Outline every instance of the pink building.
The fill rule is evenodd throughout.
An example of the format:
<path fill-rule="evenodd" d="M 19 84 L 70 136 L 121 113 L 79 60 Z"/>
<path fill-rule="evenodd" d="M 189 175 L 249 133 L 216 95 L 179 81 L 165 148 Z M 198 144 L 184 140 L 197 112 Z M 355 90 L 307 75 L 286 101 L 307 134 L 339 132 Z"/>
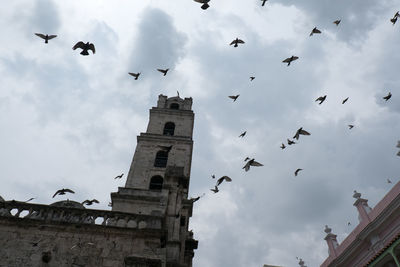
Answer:
<path fill-rule="evenodd" d="M 321 267 L 361 267 L 365 266 L 378 267 L 400 267 L 400 182 L 398 182 L 372 210 L 368 205 L 368 199 L 361 198 L 361 194 L 355 191 L 353 197 L 356 199 L 353 205 L 357 208 L 359 215 L 359 223 L 351 233 L 345 238 L 341 244 L 338 243 L 336 236 L 327 225 L 325 229 L 326 235 L 325 239 L 328 245 L 329 256 L 321 265 Z"/>

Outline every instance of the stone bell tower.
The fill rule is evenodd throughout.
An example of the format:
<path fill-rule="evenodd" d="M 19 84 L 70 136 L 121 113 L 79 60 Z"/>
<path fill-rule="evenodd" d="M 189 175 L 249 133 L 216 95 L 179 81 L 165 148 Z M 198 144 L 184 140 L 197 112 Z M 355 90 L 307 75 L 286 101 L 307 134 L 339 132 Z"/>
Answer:
<path fill-rule="evenodd" d="M 165 266 L 188 267 L 192 266 L 193 250 L 197 248 L 197 241 L 193 239 L 193 233 L 188 231 L 189 219 L 192 215 L 193 203 L 188 198 L 193 142 L 192 138 L 194 119 L 194 114 L 192 110 L 192 98 L 169 97 L 159 94 L 157 105 L 150 110 L 150 118 L 146 132 L 137 137 L 137 145 L 126 181 L 125 187 L 120 187 L 117 192 L 111 194 L 113 211 L 123 212 L 150 216 L 161 217 L 163 222 L 162 228 L 163 236 L 160 241 L 160 247 L 166 249 L 159 256 Z"/>

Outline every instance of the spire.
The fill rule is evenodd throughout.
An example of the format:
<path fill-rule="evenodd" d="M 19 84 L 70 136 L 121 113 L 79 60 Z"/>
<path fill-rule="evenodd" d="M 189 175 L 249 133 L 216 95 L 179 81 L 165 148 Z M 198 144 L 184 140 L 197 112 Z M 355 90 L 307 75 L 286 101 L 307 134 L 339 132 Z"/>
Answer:
<path fill-rule="evenodd" d="M 326 235 L 325 239 L 328 245 L 328 252 L 330 256 L 334 256 L 335 257 L 337 256 L 336 251 L 337 246 L 338 248 L 338 243 L 336 237 L 338 236 L 336 235 L 331 233 L 332 231 L 332 229 L 327 226 L 329 225 L 325 225 L 325 230 L 324 230 L 327 235 Z"/>
<path fill-rule="evenodd" d="M 361 193 L 358 193 L 355 189 L 354 191 L 353 198 L 357 199 L 356 200 L 354 204 L 353 204 L 357 209 L 359 213 L 359 214 L 358 218 L 360 222 L 365 221 L 365 220 L 370 221 L 369 215 L 368 215 L 371 210 L 371 209 L 368 205 L 368 200 L 366 199 L 361 198 Z"/>

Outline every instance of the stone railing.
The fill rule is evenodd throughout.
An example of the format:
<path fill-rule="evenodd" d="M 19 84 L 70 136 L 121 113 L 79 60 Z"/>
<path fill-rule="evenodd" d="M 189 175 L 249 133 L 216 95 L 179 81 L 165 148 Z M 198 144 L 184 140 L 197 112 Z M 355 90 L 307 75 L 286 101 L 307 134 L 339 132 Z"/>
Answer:
<path fill-rule="evenodd" d="M 77 224 L 89 224 L 124 228 L 143 229 L 162 229 L 162 221 L 161 217 L 144 215 L 139 215 L 127 213 L 102 210 L 98 210 L 79 208 L 61 207 L 57 207 L 46 205 L 36 204 L 14 201 L 6 201 L 4 202 L 0 202 L 0 217 L 15 218 L 37 220 L 48 222 L 63 222 Z"/>

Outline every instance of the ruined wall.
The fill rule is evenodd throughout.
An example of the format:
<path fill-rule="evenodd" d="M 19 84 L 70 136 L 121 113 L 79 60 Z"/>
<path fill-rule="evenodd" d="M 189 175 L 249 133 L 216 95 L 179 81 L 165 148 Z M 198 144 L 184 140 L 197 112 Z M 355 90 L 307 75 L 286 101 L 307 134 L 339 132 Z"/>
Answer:
<path fill-rule="evenodd" d="M 131 227 L 127 224 L 118 226 L 116 224 L 123 213 L 114 213 L 119 215 L 111 220 L 109 225 L 104 225 L 87 222 L 83 223 L 71 221 L 73 217 L 67 216 L 70 220 L 69 222 L 61 220 L 51 220 L 47 216 L 35 219 L 13 213 L 12 203 L 7 203 L 8 208 L 2 210 L 0 217 L 0 267 L 54 267 L 66 266 L 71 267 L 118 267 L 127 266 L 131 267 L 148 266 L 165 266 L 165 248 L 161 248 L 162 229 L 153 229 L 158 226 L 150 221 L 146 224 L 146 219 L 140 219 L 138 224 Z M 82 210 L 63 208 L 55 208 L 44 205 L 33 205 L 38 211 L 38 207 L 47 209 L 47 214 L 55 210 L 64 214 L 73 213 L 80 217 L 90 215 L 90 210 Z M 26 204 L 19 211 L 30 207 Z M 107 212 L 110 217 L 114 212 Z M 113 220 L 116 226 L 111 226 Z"/>

